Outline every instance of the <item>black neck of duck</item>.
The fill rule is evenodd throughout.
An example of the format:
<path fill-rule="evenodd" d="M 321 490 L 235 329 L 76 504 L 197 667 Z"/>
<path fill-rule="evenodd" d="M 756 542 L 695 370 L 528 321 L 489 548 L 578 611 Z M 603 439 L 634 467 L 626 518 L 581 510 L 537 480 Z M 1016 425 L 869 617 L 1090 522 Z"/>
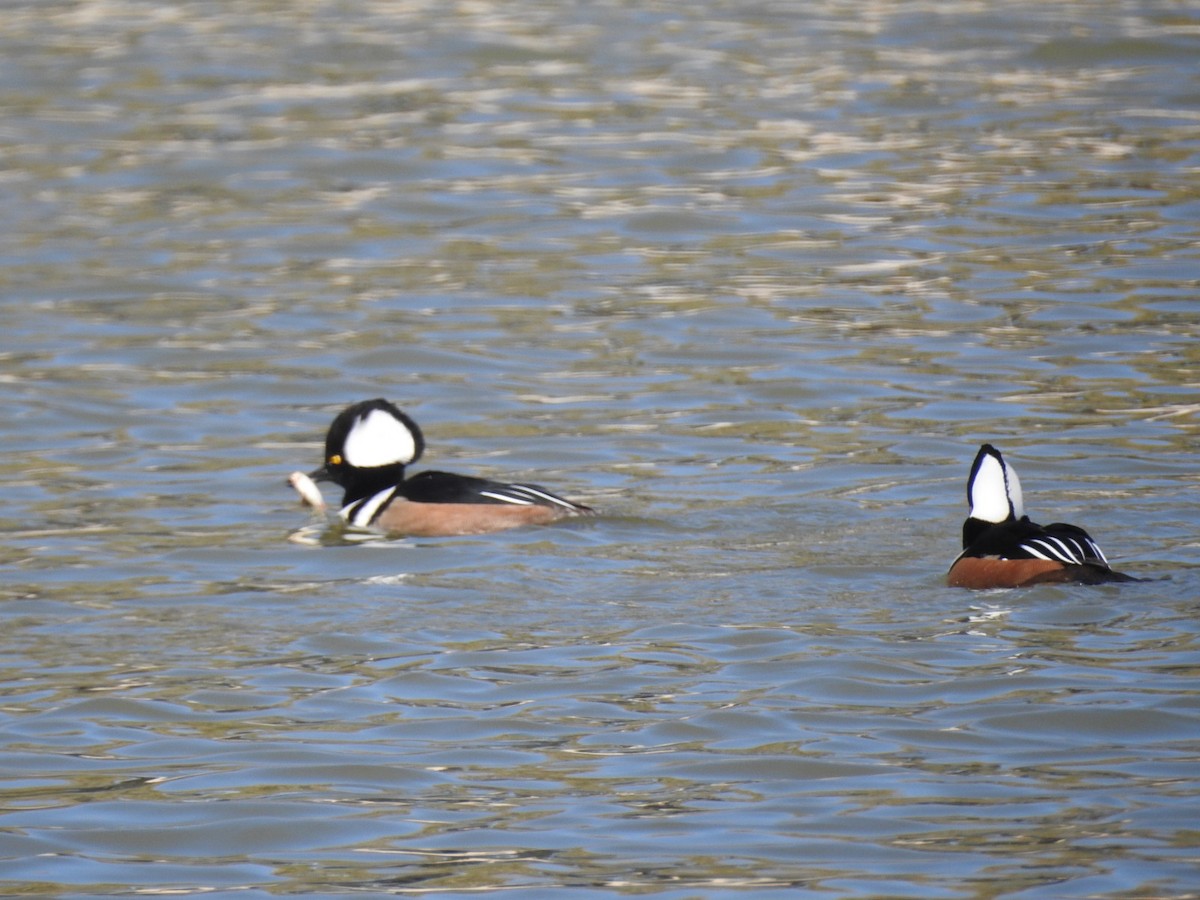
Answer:
<path fill-rule="evenodd" d="M 344 490 L 342 507 L 373 496 L 379 492 L 403 482 L 405 477 L 405 464 L 394 464 L 392 465 L 368 468 L 361 468 L 342 473 L 341 484 Z"/>

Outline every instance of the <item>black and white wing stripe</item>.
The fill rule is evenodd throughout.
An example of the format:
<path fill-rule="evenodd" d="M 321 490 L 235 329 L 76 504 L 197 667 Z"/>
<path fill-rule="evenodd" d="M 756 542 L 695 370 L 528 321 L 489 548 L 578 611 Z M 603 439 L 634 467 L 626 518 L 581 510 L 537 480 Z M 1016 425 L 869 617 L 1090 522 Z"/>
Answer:
<path fill-rule="evenodd" d="M 434 471 L 425 471 L 413 476 L 402 483 L 398 495 L 415 502 L 473 504 L 505 504 L 522 507 L 543 506 L 578 513 L 590 511 L 587 507 L 563 499 L 536 485 L 524 483 L 503 483 L 470 476 Z"/>
<path fill-rule="evenodd" d="M 1040 535 L 1023 540 L 1020 544 L 1021 549 L 1034 558 L 1056 561 L 1069 565 L 1098 564 L 1108 566 L 1107 560 L 1098 545 L 1082 528 L 1061 523 L 1055 523 L 1041 529 Z"/>
<path fill-rule="evenodd" d="M 578 505 L 550 493 L 535 485 L 518 483 L 508 484 L 500 484 L 492 483 L 485 489 L 479 491 L 479 495 L 496 501 L 523 506 L 541 505 L 558 507 L 569 510 L 579 510 Z"/>
<path fill-rule="evenodd" d="M 1020 544 L 1021 548 L 1034 558 L 1057 561 L 1067 564 L 1083 564 L 1087 557 L 1087 551 L 1075 540 L 1064 540 L 1050 536 L 1039 539 Z M 1091 555 L 1095 557 L 1094 551 Z"/>

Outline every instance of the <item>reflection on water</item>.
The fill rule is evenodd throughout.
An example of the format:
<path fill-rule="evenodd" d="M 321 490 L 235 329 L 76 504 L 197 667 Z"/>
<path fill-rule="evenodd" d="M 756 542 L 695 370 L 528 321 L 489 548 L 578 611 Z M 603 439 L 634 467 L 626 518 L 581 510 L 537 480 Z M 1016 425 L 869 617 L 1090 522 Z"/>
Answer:
<path fill-rule="evenodd" d="M 1196 15 L 1177 3 L 1005 6 L 1003 14 L 973 4 L 520 4 L 389 2 L 168 6 L 122 1 L 16 5 L 0 21 L 4 229 L 0 236 L 3 527 L 0 875 L 10 893 L 443 893 L 651 893 L 670 896 L 1117 897 L 1195 894 L 1197 364 Z M 302 545 L 287 539 L 311 522 L 284 479 L 316 465 L 329 417 L 355 399 L 391 396 L 423 423 L 429 466 L 546 483 L 605 511 L 601 518 L 478 538 Z M 1021 470 L 1031 514 L 1087 525 L 1120 569 L 1154 580 L 1134 585 L 969 594 L 941 584 L 957 548 L 968 463 L 982 440 L 995 441 Z"/>

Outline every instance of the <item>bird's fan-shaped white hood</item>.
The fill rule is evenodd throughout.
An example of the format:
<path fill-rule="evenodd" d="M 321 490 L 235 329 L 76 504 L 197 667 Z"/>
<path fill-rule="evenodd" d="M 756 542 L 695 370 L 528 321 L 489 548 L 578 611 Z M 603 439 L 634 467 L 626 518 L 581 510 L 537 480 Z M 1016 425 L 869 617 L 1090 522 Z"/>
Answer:
<path fill-rule="evenodd" d="M 372 409 L 354 423 L 346 437 L 343 448 L 344 459 L 351 466 L 365 468 L 400 464 L 407 465 L 414 461 L 417 451 L 417 443 L 409 427 L 386 410 Z"/>

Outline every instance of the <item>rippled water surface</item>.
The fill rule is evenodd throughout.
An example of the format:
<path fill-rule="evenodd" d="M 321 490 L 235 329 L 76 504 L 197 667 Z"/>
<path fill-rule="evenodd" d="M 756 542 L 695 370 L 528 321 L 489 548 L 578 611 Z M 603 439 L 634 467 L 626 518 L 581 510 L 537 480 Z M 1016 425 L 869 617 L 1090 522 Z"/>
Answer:
<path fill-rule="evenodd" d="M 1187 2 L 756 2 L 147 2 L 7 3 L 0 19 L 0 375 L 3 379 L 0 544 L 0 892 L 7 896 L 514 894 L 521 897 L 1200 898 L 1200 451 L 1200 13 Z M 429 465 L 542 484 L 602 509 L 600 518 L 483 537 L 376 542 L 296 541 L 314 530 L 284 479 L 318 464 L 325 426 L 348 402 L 390 396 L 424 426 Z M 1080 522 L 1140 584 L 972 593 L 943 586 L 964 516 L 966 469 L 981 442 L 994 441 L 1020 470 L 1034 518 Z"/>

